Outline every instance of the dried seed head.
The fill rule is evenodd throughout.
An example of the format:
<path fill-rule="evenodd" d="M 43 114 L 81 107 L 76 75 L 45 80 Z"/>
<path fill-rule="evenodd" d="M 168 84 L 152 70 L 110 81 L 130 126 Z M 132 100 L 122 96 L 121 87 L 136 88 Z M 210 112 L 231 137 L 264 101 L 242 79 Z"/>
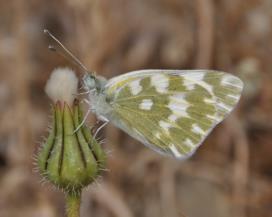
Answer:
<path fill-rule="evenodd" d="M 68 68 L 58 68 L 52 71 L 52 73 L 46 84 L 45 91 L 50 98 L 56 103 L 58 100 L 61 101 L 66 102 L 70 106 L 73 102 L 77 93 L 78 81 L 78 79 L 75 74 L 74 71 Z"/>

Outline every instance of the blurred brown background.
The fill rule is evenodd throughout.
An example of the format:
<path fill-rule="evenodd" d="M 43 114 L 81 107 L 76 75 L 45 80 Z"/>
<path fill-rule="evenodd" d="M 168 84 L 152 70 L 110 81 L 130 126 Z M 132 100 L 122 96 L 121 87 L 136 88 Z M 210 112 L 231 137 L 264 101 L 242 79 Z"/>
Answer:
<path fill-rule="evenodd" d="M 103 137 L 106 138 L 105 149 L 111 151 L 108 162 L 109 169 L 97 183 L 84 192 L 82 206 L 82 217 L 92 216 L 107 217 L 183 217 L 272 217 L 272 40 L 272 0 L 97 0 L 42 1 L 32 0 L 0 0 L 0 217 L 34 216 L 45 217 L 64 216 L 64 208 L 63 195 L 49 185 L 42 185 L 38 174 L 33 171 L 33 155 L 46 132 L 50 111 L 50 102 L 44 92 L 44 85 L 54 67 L 72 65 L 68 61 L 47 49 L 49 41 L 42 31 L 45 27 L 56 35 L 90 69 L 108 78 L 132 70 L 147 68 L 171 68 L 182 69 L 205 68 L 218 69 L 231 72 L 242 78 L 246 84 L 242 99 L 235 111 L 221 124 L 216 128 L 192 158 L 186 162 L 182 162 L 160 156 L 113 127 L 109 126 L 103 131 Z"/>

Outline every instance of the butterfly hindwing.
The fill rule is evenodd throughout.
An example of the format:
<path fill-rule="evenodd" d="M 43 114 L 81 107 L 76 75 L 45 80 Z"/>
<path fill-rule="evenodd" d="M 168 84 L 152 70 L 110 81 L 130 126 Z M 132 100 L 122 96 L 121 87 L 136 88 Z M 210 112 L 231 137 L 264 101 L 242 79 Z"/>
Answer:
<path fill-rule="evenodd" d="M 113 109 L 111 117 L 113 123 L 120 128 L 149 147 L 161 153 L 179 158 L 185 158 L 191 155 L 206 137 L 214 126 L 224 119 L 236 105 L 240 97 L 242 89 L 242 82 L 236 77 L 226 73 L 216 71 L 198 70 L 193 71 L 189 70 L 144 70 L 129 73 L 113 78 L 107 83 L 105 91 L 110 104 Z"/>

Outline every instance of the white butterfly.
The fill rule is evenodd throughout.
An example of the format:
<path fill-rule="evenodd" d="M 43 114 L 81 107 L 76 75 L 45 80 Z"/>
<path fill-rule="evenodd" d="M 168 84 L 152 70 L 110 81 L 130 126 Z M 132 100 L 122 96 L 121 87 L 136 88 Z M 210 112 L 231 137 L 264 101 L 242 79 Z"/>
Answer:
<path fill-rule="evenodd" d="M 192 155 L 215 126 L 223 120 L 233 109 L 239 100 L 243 86 L 243 82 L 238 78 L 230 74 L 218 71 L 204 70 L 142 70 L 128 73 L 115 77 L 107 81 L 105 78 L 90 74 L 86 74 L 83 79 L 84 87 L 89 92 L 89 97 L 88 102 L 91 106 L 91 110 L 101 119 L 105 121 L 109 121 L 133 137 L 152 149 L 162 154 L 173 156 L 179 159 L 183 159 Z"/>

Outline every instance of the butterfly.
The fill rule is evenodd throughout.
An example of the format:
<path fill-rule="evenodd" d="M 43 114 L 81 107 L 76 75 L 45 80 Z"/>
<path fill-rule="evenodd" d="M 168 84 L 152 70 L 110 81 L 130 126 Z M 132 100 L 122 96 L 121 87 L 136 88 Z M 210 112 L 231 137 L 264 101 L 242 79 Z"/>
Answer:
<path fill-rule="evenodd" d="M 83 78 L 83 85 L 88 94 L 88 101 L 91 111 L 95 113 L 100 120 L 108 121 L 148 147 L 164 155 L 171 156 L 178 159 L 185 159 L 191 156 L 209 134 L 214 127 L 219 123 L 234 109 L 240 98 L 243 87 L 243 82 L 237 77 L 225 72 L 209 70 L 162 70 L 142 70 L 130 72 L 120 75 L 108 80 L 102 77 L 91 74 L 86 74 Z"/>

